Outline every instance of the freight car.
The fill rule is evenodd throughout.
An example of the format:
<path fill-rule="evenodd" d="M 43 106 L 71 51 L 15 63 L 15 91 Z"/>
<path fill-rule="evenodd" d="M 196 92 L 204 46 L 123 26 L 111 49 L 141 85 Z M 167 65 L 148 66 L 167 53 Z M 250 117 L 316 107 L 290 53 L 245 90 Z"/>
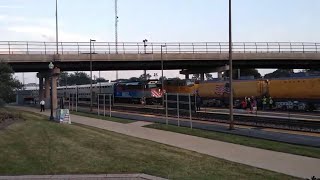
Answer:
<path fill-rule="evenodd" d="M 240 102 L 246 97 L 255 97 L 258 101 L 258 106 L 262 106 L 261 100 L 264 96 L 273 98 L 275 109 L 290 110 L 314 110 L 320 108 L 320 77 L 296 77 L 294 78 L 268 79 L 244 80 L 235 80 L 233 90 L 235 107 L 240 107 Z M 169 93 L 185 93 L 185 88 L 189 89 L 188 93 L 198 93 L 202 99 L 202 103 L 204 106 L 225 107 L 229 105 L 229 83 L 226 81 L 208 81 L 197 84 L 191 88 L 187 86 L 181 87 L 182 86 L 171 87 L 165 90 Z"/>

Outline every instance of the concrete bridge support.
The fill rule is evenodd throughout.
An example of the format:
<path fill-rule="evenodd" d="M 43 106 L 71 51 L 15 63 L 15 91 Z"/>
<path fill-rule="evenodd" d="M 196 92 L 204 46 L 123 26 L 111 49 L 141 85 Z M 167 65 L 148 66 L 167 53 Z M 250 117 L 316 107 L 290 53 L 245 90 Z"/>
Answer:
<path fill-rule="evenodd" d="M 201 73 L 200 76 L 200 80 L 202 83 L 205 79 L 205 73 Z"/>
<path fill-rule="evenodd" d="M 39 78 L 39 102 L 44 99 L 44 86 L 43 88 L 44 84 L 44 79 L 43 74 L 39 73 L 37 73 L 37 77 Z"/>
<path fill-rule="evenodd" d="M 51 80 L 52 78 L 52 95 L 53 109 L 56 110 L 58 106 L 57 87 L 57 83 L 58 77 L 60 73 L 60 69 L 59 68 L 55 68 L 51 71 L 50 69 L 48 72 L 44 72 L 38 73 L 39 83 L 39 100 L 41 101 L 42 99 L 45 100 L 45 104 L 46 109 L 49 109 L 51 105 L 51 98 L 50 94 Z M 43 90 L 43 87 L 43 77 L 45 80 L 45 86 Z"/>
<path fill-rule="evenodd" d="M 222 72 L 218 72 L 218 79 L 222 79 Z"/>

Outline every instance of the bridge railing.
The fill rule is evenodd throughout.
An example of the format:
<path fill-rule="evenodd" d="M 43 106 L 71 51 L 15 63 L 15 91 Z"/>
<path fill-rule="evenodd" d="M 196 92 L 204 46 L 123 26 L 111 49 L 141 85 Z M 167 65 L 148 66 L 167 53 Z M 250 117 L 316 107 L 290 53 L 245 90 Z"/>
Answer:
<path fill-rule="evenodd" d="M 162 50 L 164 54 L 169 53 L 227 53 L 229 50 L 229 44 L 226 42 L 195 42 L 173 43 L 151 43 L 121 42 L 116 44 L 113 42 L 92 42 L 91 49 L 92 47 L 92 53 L 105 54 L 146 54 L 161 53 L 161 46 L 163 46 Z M 233 42 L 233 52 L 238 53 L 320 53 L 320 43 L 298 42 Z M 56 42 L 9 41 L 0 41 L 0 54 L 52 54 L 56 54 Z M 59 42 L 59 54 L 90 54 L 90 42 Z"/>

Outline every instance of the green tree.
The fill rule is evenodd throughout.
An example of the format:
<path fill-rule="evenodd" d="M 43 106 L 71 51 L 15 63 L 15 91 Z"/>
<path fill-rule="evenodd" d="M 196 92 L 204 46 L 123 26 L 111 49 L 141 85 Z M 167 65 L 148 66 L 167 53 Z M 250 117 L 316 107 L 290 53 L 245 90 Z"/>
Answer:
<path fill-rule="evenodd" d="M 67 84 L 69 76 L 70 75 L 66 72 L 61 72 L 59 76 L 59 86 L 65 86 L 70 84 Z"/>
<path fill-rule="evenodd" d="M 195 80 L 200 80 L 200 74 L 193 74 L 192 79 Z"/>
<path fill-rule="evenodd" d="M 59 81 L 59 85 L 62 86 L 69 85 L 67 86 L 73 85 L 77 85 L 90 84 L 90 79 L 89 75 L 83 72 L 79 72 L 71 73 L 70 74 L 66 72 L 61 72 L 63 73 L 60 73 Z"/>
<path fill-rule="evenodd" d="M 107 80 L 105 78 L 101 77 L 99 79 L 98 77 L 95 81 L 97 82 L 95 83 L 103 82 L 107 82 Z"/>
<path fill-rule="evenodd" d="M 140 75 L 139 79 L 142 80 L 147 80 L 151 78 L 152 76 L 151 75 L 147 73 L 146 76 L 146 78 L 144 74 Z"/>
<path fill-rule="evenodd" d="M 273 78 L 277 78 L 290 77 L 290 74 L 294 72 L 293 71 L 292 69 L 277 69 L 277 70 L 271 73 L 265 75 L 264 78 L 269 79 Z"/>
<path fill-rule="evenodd" d="M 129 78 L 129 81 L 140 81 L 140 79 L 136 77 L 133 77 Z"/>
<path fill-rule="evenodd" d="M 212 80 L 213 78 L 212 74 L 208 73 L 206 73 L 205 76 L 207 80 Z"/>
<path fill-rule="evenodd" d="M 7 64 L 0 62 L 0 80 L 1 78 L 0 85 L 0 102 L 1 100 L 7 103 L 15 101 L 15 95 L 14 90 L 20 89 L 23 87 L 22 83 L 18 81 L 19 80 L 13 78 L 13 73 L 14 73 L 11 67 Z"/>
<path fill-rule="evenodd" d="M 257 69 L 247 68 L 245 69 L 240 69 L 240 75 L 241 77 L 246 76 L 252 76 L 256 79 L 262 78 L 261 74 L 259 73 Z M 234 69 L 233 72 L 233 79 L 238 79 L 238 69 Z M 229 71 L 226 71 L 223 75 L 223 77 L 229 77 Z"/>

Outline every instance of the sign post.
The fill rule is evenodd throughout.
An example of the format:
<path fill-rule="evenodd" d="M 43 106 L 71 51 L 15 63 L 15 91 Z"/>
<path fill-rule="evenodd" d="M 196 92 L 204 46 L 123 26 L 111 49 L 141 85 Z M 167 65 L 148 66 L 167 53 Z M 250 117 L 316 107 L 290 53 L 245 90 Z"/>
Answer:
<path fill-rule="evenodd" d="M 97 111 L 99 117 L 100 115 L 100 94 L 98 94 L 97 103 L 98 109 L 98 113 Z"/>
<path fill-rule="evenodd" d="M 177 92 L 177 114 L 178 122 L 178 126 L 180 126 L 180 118 L 179 105 L 179 95 Z"/>
<path fill-rule="evenodd" d="M 104 118 L 106 115 L 106 102 L 105 104 L 106 100 L 105 94 L 103 95 L 104 99 Z"/>
<path fill-rule="evenodd" d="M 166 106 L 165 105 L 166 117 L 166 125 L 168 125 L 168 96 L 166 92 L 165 96 Z"/>
<path fill-rule="evenodd" d="M 193 128 L 192 119 L 192 107 L 191 96 L 189 93 L 189 108 L 190 122 L 190 128 L 192 129 Z"/>
<path fill-rule="evenodd" d="M 112 113 L 111 115 L 112 111 L 111 107 L 112 109 L 112 101 L 111 103 L 112 99 L 111 100 L 112 96 L 113 95 L 109 94 L 109 116 L 112 117 Z"/>

